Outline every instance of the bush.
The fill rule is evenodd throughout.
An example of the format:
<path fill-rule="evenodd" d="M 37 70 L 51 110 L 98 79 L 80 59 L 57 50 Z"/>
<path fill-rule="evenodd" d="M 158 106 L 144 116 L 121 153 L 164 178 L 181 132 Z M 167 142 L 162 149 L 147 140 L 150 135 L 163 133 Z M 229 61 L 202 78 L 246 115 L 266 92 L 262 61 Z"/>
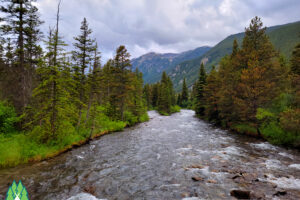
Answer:
<path fill-rule="evenodd" d="M 284 131 L 277 122 L 270 122 L 270 123 L 261 128 L 261 132 L 264 137 L 269 141 L 274 144 L 279 145 L 286 145 L 290 146 L 291 145 L 296 146 L 299 144 L 300 140 L 300 136 L 298 134 L 298 136 L 292 133 Z"/>
<path fill-rule="evenodd" d="M 0 134 L 7 134 L 12 133 L 16 131 L 15 128 L 15 122 L 16 124 L 19 120 L 15 111 L 14 107 L 8 105 L 4 102 L 0 102 Z"/>
<path fill-rule="evenodd" d="M 300 135 L 300 109 L 288 109 L 280 114 L 280 124 L 283 129 L 289 132 L 291 132 L 295 134 L 296 135 Z"/>
<path fill-rule="evenodd" d="M 253 126 L 252 126 L 249 124 L 236 124 L 232 126 L 233 129 L 239 133 L 241 133 L 251 135 L 257 135 L 257 129 Z"/>
<path fill-rule="evenodd" d="M 171 106 L 171 113 L 173 113 L 180 112 L 181 108 L 177 105 L 173 106 Z"/>
<path fill-rule="evenodd" d="M 149 120 L 149 117 L 146 111 L 145 113 L 140 116 L 139 118 L 139 122 L 145 122 Z"/>
<path fill-rule="evenodd" d="M 134 114 L 129 111 L 125 111 L 124 114 L 124 121 L 128 123 L 127 124 L 131 126 L 139 122 L 138 117 L 134 115 Z"/>

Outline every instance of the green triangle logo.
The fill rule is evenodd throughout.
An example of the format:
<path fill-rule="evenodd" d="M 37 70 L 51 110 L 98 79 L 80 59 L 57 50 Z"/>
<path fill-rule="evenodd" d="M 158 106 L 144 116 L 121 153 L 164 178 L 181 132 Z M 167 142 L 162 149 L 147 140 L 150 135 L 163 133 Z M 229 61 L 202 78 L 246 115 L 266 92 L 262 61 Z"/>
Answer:
<path fill-rule="evenodd" d="M 21 179 L 18 184 L 14 180 L 12 184 L 9 188 L 7 192 L 5 200 L 29 200 L 28 195 L 28 193 L 26 189 L 23 185 L 21 181 Z"/>

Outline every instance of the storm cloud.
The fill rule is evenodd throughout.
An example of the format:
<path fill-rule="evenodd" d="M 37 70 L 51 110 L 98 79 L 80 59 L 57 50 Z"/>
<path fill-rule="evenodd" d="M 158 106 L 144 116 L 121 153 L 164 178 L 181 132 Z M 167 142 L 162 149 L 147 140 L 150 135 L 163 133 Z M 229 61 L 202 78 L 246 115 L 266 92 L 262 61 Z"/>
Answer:
<path fill-rule="evenodd" d="M 208 45 L 212 46 L 231 34 L 242 32 L 254 16 L 260 16 L 265 26 L 270 26 L 293 22 L 300 20 L 300 0 L 294 0 L 204 0 L 63 0 L 61 7 L 61 18 L 60 27 L 61 33 L 67 43 L 70 45 L 74 42 L 73 37 L 79 34 L 79 28 L 83 17 L 86 17 L 93 32 L 93 37 L 97 38 L 104 61 L 113 56 L 115 49 L 121 44 L 126 45 L 133 58 L 148 52 L 153 51 L 162 53 L 167 52 L 180 52 L 201 46 Z M 39 0 L 36 4 L 39 9 L 42 18 L 45 22 L 42 27 L 43 31 L 47 32 L 49 26 L 53 26 L 55 22 L 55 17 L 58 0 Z"/>

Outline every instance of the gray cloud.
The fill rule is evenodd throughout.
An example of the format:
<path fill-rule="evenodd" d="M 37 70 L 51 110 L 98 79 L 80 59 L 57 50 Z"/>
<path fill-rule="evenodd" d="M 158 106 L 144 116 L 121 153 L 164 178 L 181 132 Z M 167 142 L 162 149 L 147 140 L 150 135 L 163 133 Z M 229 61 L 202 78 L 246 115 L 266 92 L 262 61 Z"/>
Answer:
<path fill-rule="evenodd" d="M 93 37 L 97 38 L 104 61 L 113 55 L 116 48 L 121 44 L 125 44 L 134 58 L 150 51 L 162 52 L 179 52 L 205 45 L 214 45 L 227 36 L 238 32 L 242 32 L 254 16 L 260 16 L 266 26 L 281 24 L 300 20 L 300 0 L 246 0 L 242 1 L 238 0 L 217 0 L 215 1 L 207 0 L 123 0 L 64 0 L 61 9 L 61 32 L 68 44 L 73 44 L 73 37 L 79 34 L 79 28 L 83 17 L 86 17 L 93 31 Z M 46 22 L 42 28 L 46 33 L 48 25 L 53 25 L 55 21 L 56 8 L 58 0 L 41 0 L 36 3 L 40 11 L 43 20 Z"/>

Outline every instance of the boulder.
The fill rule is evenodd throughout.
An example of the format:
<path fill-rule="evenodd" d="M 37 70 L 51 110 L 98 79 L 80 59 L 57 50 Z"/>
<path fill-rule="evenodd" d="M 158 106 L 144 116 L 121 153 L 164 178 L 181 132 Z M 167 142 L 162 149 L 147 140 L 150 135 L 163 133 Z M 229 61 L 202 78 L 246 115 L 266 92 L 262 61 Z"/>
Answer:
<path fill-rule="evenodd" d="M 201 177 L 192 177 L 192 180 L 195 181 L 203 181 L 203 178 Z"/>
<path fill-rule="evenodd" d="M 238 199 L 250 199 L 250 193 L 251 193 L 250 191 L 235 189 L 234 189 L 230 191 L 230 195 L 237 198 Z"/>

